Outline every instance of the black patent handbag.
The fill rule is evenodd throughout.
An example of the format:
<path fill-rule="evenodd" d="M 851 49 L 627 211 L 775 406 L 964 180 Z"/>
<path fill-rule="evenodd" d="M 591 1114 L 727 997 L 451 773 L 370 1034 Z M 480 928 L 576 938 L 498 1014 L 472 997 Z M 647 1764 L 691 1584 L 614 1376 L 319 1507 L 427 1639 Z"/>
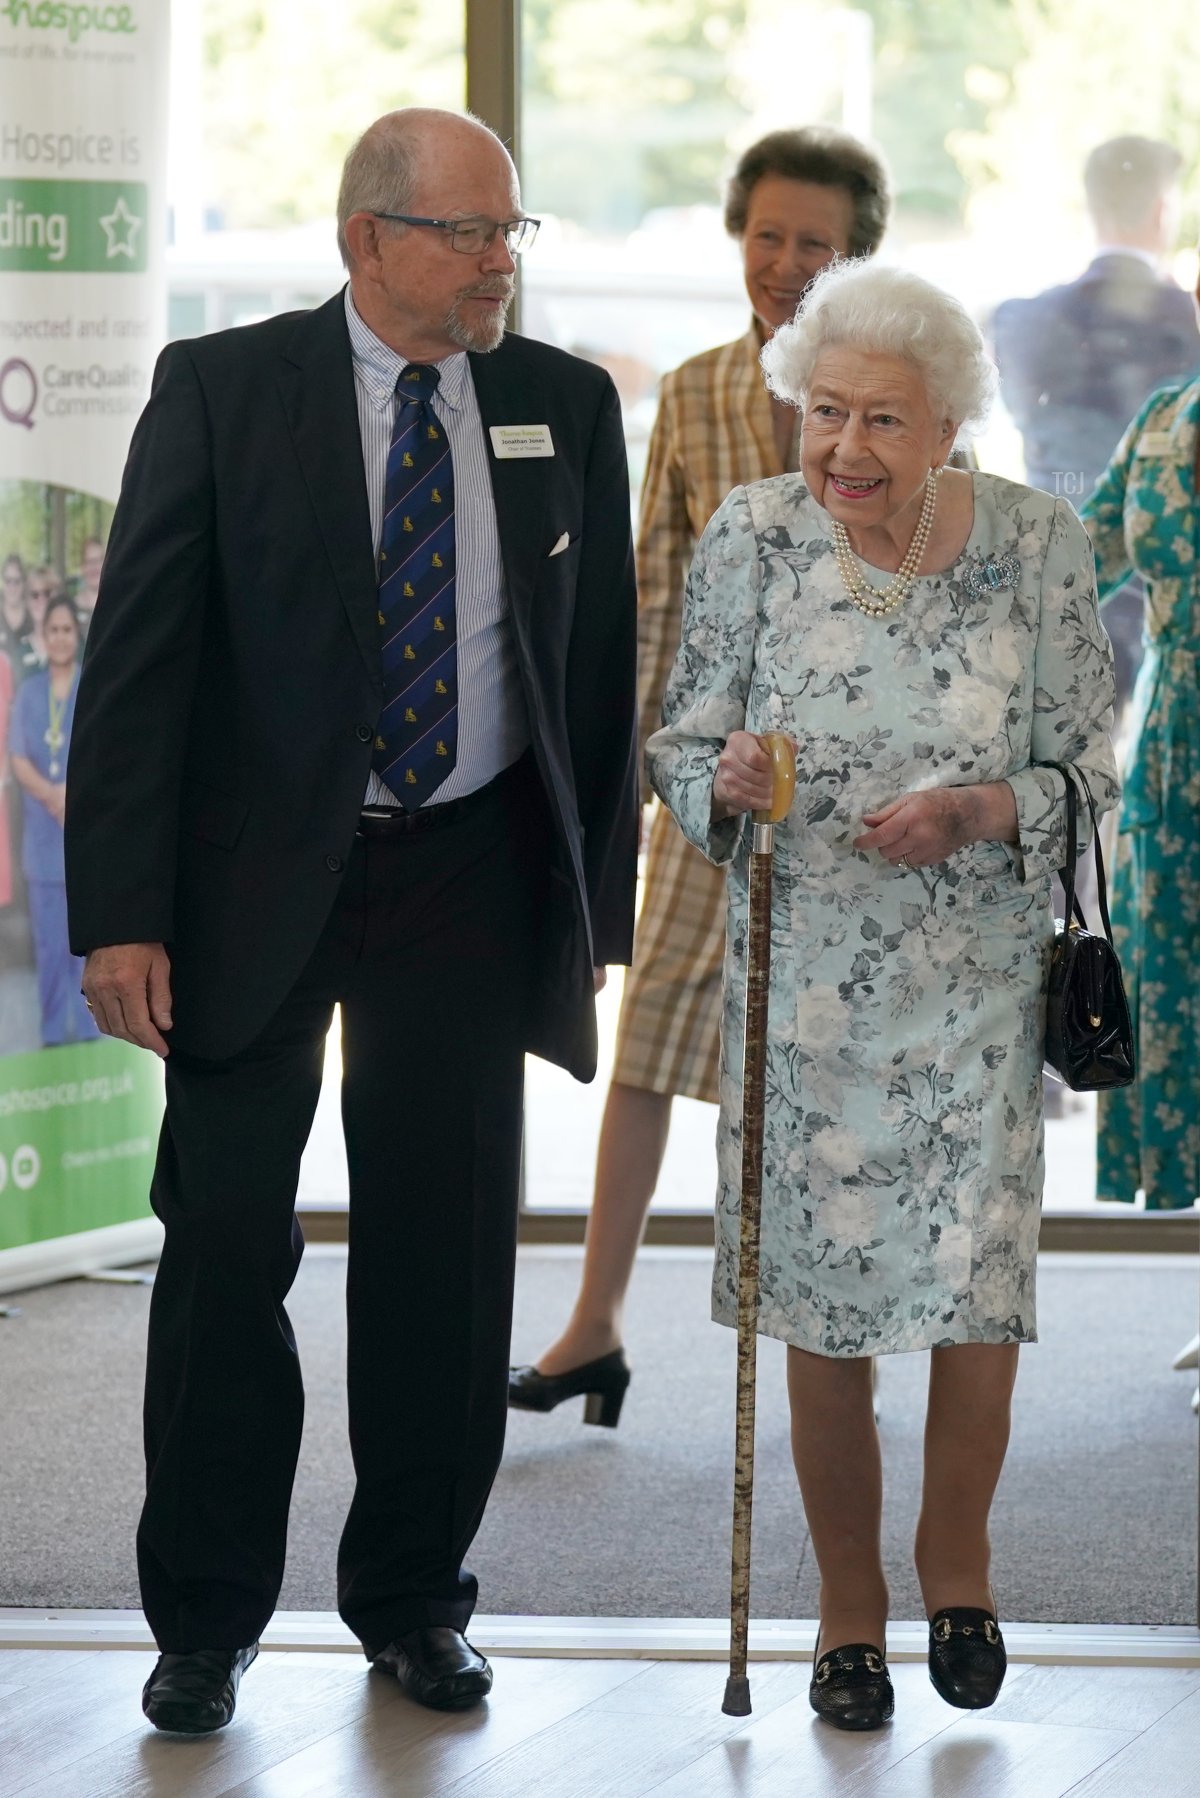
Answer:
<path fill-rule="evenodd" d="M 1113 945 L 1104 869 L 1093 799 L 1083 771 L 1057 763 L 1041 763 L 1062 773 L 1067 789 L 1067 860 L 1060 874 L 1065 900 L 1065 918 L 1057 921 L 1048 979 L 1045 1060 L 1047 1069 L 1074 1091 L 1096 1091 L 1126 1086 L 1135 1079 L 1134 1035 L 1119 960 Z M 1091 933 L 1075 893 L 1078 801 L 1073 773 L 1086 795 L 1092 825 L 1098 903 L 1104 935 Z"/>

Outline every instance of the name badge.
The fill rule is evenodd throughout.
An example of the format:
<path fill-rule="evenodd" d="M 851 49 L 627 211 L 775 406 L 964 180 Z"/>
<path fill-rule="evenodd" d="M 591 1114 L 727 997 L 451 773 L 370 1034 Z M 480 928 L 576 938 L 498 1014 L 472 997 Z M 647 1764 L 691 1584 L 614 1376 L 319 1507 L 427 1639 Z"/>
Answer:
<path fill-rule="evenodd" d="M 1137 441 L 1134 453 L 1136 457 L 1165 457 L 1173 459 L 1182 459 L 1182 450 L 1171 431 L 1148 431 L 1143 433 Z"/>
<path fill-rule="evenodd" d="M 507 459 L 537 457 L 553 457 L 555 453 L 547 423 L 522 425 L 500 425 L 488 427 L 494 454 L 498 459 Z"/>

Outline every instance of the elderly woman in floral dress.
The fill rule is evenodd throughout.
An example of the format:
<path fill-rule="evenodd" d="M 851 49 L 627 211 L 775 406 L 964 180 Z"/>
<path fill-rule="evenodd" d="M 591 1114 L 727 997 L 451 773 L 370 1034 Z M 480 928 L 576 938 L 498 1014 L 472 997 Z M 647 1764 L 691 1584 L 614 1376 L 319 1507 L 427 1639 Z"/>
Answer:
<path fill-rule="evenodd" d="M 860 262 L 837 265 L 818 278 L 803 311 L 762 352 L 771 389 L 803 410 L 800 472 L 734 489 L 704 532 L 689 579 L 682 644 L 647 760 L 652 783 L 692 842 L 729 873 L 714 1316 L 735 1324 L 749 811 L 770 802 L 770 764 L 757 733 L 783 729 L 797 740 L 798 784 L 791 816 L 776 832 L 759 1329 L 787 1342 L 794 1458 L 821 1578 L 820 1631 L 810 1696 L 817 1713 L 846 1728 L 874 1728 L 893 1713 L 884 1649 L 888 1599 L 880 1550 L 881 1462 L 871 1403 L 871 1356 L 931 1350 L 923 1499 L 914 1550 L 930 1626 L 930 1674 L 948 1702 L 971 1709 L 993 1702 L 1006 1666 L 989 1571 L 988 1515 L 1005 1454 L 1019 1343 L 1035 1340 L 1034 1275 L 1043 1174 L 1043 987 L 1052 932 L 1051 875 L 1064 861 L 1065 777 L 1042 763 L 1076 764 L 1103 811 L 1118 799 L 1111 745 L 1112 652 L 1098 622 L 1089 540 L 1065 502 L 996 477 L 946 468 L 958 431 L 985 413 L 995 378 L 977 329 L 958 303 L 916 276 Z"/>
<path fill-rule="evenodd" d="M 808 282 L 837 255 L 876 253 L 890 210 L 887 174 L 875 154 L 852 137 L 822 125 L 772 131 L 744 150 L 728 185 L 725 226 L 739 246 L 752 321 L 741 338 L 689 359 L 665 377 L 649 449 L 636 546 L 639 620 L 639 710 L 644 741 L 660 722 L 663 692 L 681 636 L 684 577 L 703 527 L 732 487 L 796 468 L 797 414 L 769 393 L 757 361 L 763 345 L 792 316 Z M 651 826 L 632 967 L 624 980 L 610 1090 L 604 1108 L 579 1292 L 565 1328 L 532 1365 L 512 1369 L 509 1404 L 546 1412 L 564 1399 L 586 1393 L 585 1419 L 616 1425 L 631 1376 L 622 1344 L 623 1309 L 639 1243 L 665 1155 L 674 1096 L 714 1102 L 719 1098 L 718 1043 L 726 896 L 723 874 L 703 861 L 660 807 Z"/>

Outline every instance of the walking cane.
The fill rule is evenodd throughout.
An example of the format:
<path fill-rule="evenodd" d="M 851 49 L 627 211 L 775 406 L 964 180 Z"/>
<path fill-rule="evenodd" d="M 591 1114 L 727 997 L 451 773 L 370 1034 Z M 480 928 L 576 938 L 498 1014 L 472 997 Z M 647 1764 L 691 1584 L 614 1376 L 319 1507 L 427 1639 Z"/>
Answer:
<path fill-rule="evenodd" d="M 755 1391 L 766 1045 L 770 963 L 770 925 L 774 827 L 789 811 L 795 788 L 795 751 L 790 737 L 772 731 L 761 738 L 772 759 L 773 789 L 771 808 L 752 813 L 742 1103 L 742 1138 L 737 1345 L 736 1435 L 732 1541 L 730 1669 L 721 1710 L 732 1716 L 749 1715 L 752 1709 L 747 1671 L 755 1414 Z"/>

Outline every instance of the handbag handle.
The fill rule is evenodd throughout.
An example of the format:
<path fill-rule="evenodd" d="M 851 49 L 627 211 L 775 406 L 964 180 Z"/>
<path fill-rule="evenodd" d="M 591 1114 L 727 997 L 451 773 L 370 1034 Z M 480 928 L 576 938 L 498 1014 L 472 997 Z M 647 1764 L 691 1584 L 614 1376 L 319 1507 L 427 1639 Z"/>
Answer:
<path fill-rule="evenodd" d="M 1075 892 L 1076 872 L 1078 851 L 1077 836 L 1078 802 L 1073 774 L 1077 777 L 1086 799 L 1091 822 L 1098 904 L 1105 937 L 1111 946 L 1113 941 L 1107 898 L 1106 878 L 1094 802 L 1086 775 L 1078 765 L 1047 762 L 1039 765 L 1055 769 L 1063 776 L 1066 790 L 1067 822 L 1066 862 L 1059 875 L 1064 891 L 1067 922 L 1074 918 L 1085 931 L 1088 926 Z"/>

